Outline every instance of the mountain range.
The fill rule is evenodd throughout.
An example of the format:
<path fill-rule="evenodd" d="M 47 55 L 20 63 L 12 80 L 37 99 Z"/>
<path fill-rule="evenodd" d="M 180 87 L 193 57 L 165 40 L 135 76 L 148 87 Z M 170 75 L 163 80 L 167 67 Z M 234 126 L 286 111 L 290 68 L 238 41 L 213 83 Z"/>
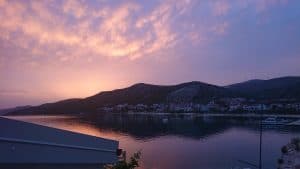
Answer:
<path fill-rule="evenodd" d="M 266 80 L 252 80 L 226 86 L 218 86 L 196 81 L 174 85 L 156 85 L 139 83 L 126 88 L 109 91 L 104 91 L 90 97 L 79 99 L 69 99 L 53 103 L 49 103 L 10 112 L 7 114 L 43 114 L 41 113 L 49 114 L 68 113 L 90 112 L 95 111 L 99 108 L 105 106 L 110 106 L 120 104 L 141 104 L 168 103 L 187 103 L 191 102 L 206 103 L 213 99 L 222 98 L 245 97 L 255 99 L 293 99 L 300 100 L 300 77 L 282 77 Z"/>

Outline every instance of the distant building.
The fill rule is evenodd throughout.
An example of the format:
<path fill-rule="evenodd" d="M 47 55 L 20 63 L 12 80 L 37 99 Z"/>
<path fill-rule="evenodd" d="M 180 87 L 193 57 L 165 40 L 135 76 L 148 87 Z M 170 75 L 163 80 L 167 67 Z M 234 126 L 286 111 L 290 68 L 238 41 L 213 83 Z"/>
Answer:
<path fill-rule="evenodd" d="M 105 107 L 98 109 L 98 110 L 108 113 L 113 112 L 114 109 L 111 107 Z"/>
<path fill-rule="evenodd" d="M 243 106 L 243 110 L 252 112 L 253 111 L 263 111 L 268 109 L 266 105 L 264 104 L 255 104 L 251 105 L 245 105 Z"/>
<path fill-rule="evenodd" d="M 137 104 L 135 107 L 136 111 L 143 111 L 147 110 L 148 106 L 144 104 Z"/>
<path fill-rule="evenodd" d="M 242 105 L 238 104 L 234 105 L 230 105 L 229 107 L 229 111 L 234 111 L 241 110 L 242 109 Z"/>

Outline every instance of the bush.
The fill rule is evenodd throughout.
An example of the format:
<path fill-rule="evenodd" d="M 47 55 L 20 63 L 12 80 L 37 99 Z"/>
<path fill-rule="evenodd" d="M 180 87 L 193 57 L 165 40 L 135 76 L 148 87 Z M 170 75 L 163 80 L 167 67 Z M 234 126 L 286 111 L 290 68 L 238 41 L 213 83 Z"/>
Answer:
<path fill-rule="evenodd" d="M 300 151 L 300 138 L 293 138 L 291 142 L 291 143 L 295 145 L 295 147 L 296 151 Z"/>
<path fill-rule="evenodd" d="M 281 151 L 284 155 L 285 154 L 289 151 L 288 150 L 287 146 L 283 146 L 281 149 Z"/>
<path fill-rule="evenodd" d="M 277 160 L 278 164 L 283 164 L 284 160 L 283 162 L 283 159 L 279 159 Z"/>
<path fill-rule="evenodd" d="M 103 168 L 106 169 L 136 169 L 134 168 L 139 167 L 139 161 L 141 156 L 141 152 L 139 150 L 138 152 L 133 154 L 133 155 L 128 162 L 125 160 L 119 161 L 117 164 L 113 165 L 108 165 Z"/>
<path fill-rule="evenodd" d="M 300 143 L 300 138 L 293 138 L 291 141 L 292 144 L 296 145 Z"/>

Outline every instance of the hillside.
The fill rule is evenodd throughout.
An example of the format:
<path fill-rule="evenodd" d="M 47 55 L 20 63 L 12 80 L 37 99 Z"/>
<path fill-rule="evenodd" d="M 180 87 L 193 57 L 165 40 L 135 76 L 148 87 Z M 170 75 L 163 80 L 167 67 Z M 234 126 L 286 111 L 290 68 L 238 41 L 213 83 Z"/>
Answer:
<path fill-rule="evenodd" d="M 270 99 L 289 98 L 293 98 L 300 99 L 300 77 L 280 77 L 282 78 L 277 78 L 266 80 L 252 80 L 227 86 L 225 87 L 231 90 L 245 95 L 252 98 L 263 99 Z"/>
<path fill-rule="evenodd" d="M 11 114 L 39 114 L 44 113 L 48 114 L 53 113 L 74 113 L 90 111 L 94 111 L 101 107 L 109 105 L 124 104 L 124 103 L 133 104 L 148 104 L 170 102 L 207 102 L 213 98 L 225 97 L 229 97 L 233 95 L 231 91 L 225 88 L 213 85 L 203 83 L 199 82 L 190 82 L 177 85 L 168 86 L 164 86 L 147 84 L 142 83 L 136 84 L 127 88 L 110 91 L 101 92 L 93 96 L 82 99 L 73 99 L 65 100 L 54 103 L 49 103 L 34 107 L 29 108 L 25 110 L 12 112 Z"/>
<path fill-rule="evenodd" d="M 31 107 L 32 106 L 20 106 L 18 107 L 11 108 L 5 109 L 0 109 L 0 116 L 4 115 L 11 112 L 19 111 L 27 109 Z"/>
<path fill-rule="evenodd" d="M 90 112 L 95 111 L 99 108 L 106 106 L 111 106 L 119 104 L 125 104 L 125 103 L 134 105 L 139 104 L 172 103 L 188 103 L 192 102 L 197 103 L 206 103 L 215 98 L 245 97 L 259 99 L 296 99 L 300 100 L 300 77 L 284 77 L 267 80 L 253 80 L 222 87 L 195 81 L 176 85 L 165 86 L 140 83 L 126 88 L 101 92 L 93 96 L 81 99 L 70 99 L 61 101 L 54 103 L 49 103 L 38 106 L 15 111 L 9 113 L 14 115 L 19 114 L 70 114 L 84 112 Z"/>

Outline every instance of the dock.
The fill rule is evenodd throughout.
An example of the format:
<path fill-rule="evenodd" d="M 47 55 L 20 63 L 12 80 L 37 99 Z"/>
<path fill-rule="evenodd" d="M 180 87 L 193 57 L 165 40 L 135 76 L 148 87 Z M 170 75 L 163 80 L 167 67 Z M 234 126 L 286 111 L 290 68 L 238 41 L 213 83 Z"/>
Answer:
<path fill-rule="evenodd" d="M 0 166 L 16 166 L 19 164 L 22 166 L 30 165 L 41 166 L 45 165 L 49 167 L 42 167 L 45 168 L 52 168 L 48 166 L 53 166 L 58 169 L 57 165 L 63 165 L 63 168 L 69 168 L 66 166 L 73 166 L 70 168 L 77 168 L 81 166 L 84 168 L 94 168 L 88 166 L 102 166 L 106 164 L 112 164 L 117 162 L 118 158 L 116 153 L 119 145 L 118 141 L 101 138 L 53 128 L 11 119 L 0 117 Z M 11 167 L 16 168 L 18 167 Z"/>

